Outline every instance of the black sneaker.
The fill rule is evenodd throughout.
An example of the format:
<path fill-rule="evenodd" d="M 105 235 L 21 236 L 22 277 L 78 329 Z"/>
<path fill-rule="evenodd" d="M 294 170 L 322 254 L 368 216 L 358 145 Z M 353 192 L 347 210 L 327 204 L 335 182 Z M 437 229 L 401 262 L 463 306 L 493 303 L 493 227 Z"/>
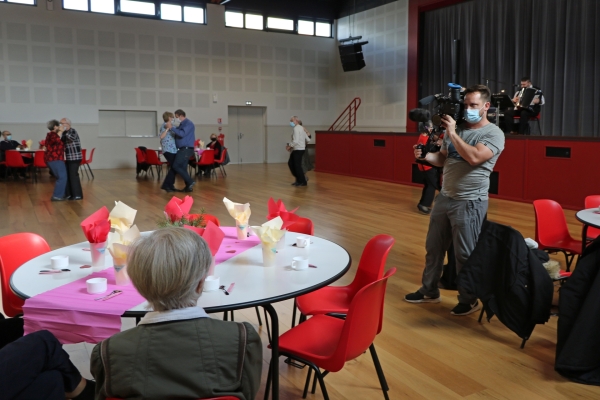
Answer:
<path fill-rule="evenodd" d="M 408 294 L 404 297 L 405 301 L 412 303 L 439 303 L 441 300 L 439 295 L 436 297 L 432 297 L 426 296 L 421 293 L 418 290 L 417 292 Z"/>
<path fill-rule="evenodd" d="M 460 303 L 452 309 L 451 314 L 459 316 L 468 315 L 481 309 L 481 306 L 477 300 L 472 304 Z"/>

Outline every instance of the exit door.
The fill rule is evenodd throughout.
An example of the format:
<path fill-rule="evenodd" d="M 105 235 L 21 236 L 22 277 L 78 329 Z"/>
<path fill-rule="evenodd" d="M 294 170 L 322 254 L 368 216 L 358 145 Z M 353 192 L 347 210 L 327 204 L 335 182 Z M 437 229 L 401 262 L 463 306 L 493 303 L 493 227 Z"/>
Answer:
<path fill-rule="evenodd" d="M 243 163 L 261 163 L 265 162 L 265 123 L 264 119 L 265 113 L 265 108 L 261 107 L 244 107 L 228 106 L 228 117 L 229 125 L 228 129 L 230 137 L 228 147 L 230 150 L 230 157 L 232 162 Z"/>

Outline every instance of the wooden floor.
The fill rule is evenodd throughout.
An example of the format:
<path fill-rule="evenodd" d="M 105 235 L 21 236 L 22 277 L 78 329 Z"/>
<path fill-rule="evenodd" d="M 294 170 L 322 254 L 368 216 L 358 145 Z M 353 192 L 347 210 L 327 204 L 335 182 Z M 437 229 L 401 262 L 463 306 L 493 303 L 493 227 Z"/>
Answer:
<path fill-rule="evenodd" d="M 424 243 L 429 217 L 418 213 L 416 208 L 421 188 L 311 172 L 308 188 L 290 187 L 292 179 L 285 164 L 227 166 L 229 177 L 209 180 L 200 178 L 192 194 L 195 201 L 193 212 L 204 206 L 207 213 L 214 214 L 227 226 L 232 222 L 222 202 L 224 196 L 236 202 L 250 202 L 252 211 L 251 224 L 259 224 L 265 221 L 268 197 L 281 198 L 289 208 L 300 207 L 297 213 L 314 221 L 316 235 L 336 242 L 348 250 L 354 261 L 352 269 L 339 283 L 344 285 L 352 280 L 363 246 L 373 236 L 382 232 L 395 236 L 396 242 L 389 256 L 386 269 L 396 265 L 399 270 L 388 285 L 383 331 L 375 342 L 390 388 L 390 399 L 453 399 L 464 398 L 533 399 L 600 398 L 600 388 L 573 383 L 559 376 L 553 369 L 556 340 L 556 317 L 544 326 L 538 326 L 523 350 L 519 349 L 520 339 L 497 320 L 479 325 L 476 315 L 455 318 L 449 312 L 456 303 L 456 292 L 442 290 L 442 303 L 415 305 L 403 301 L 403 296 L 419 287 L 424 260 Z M 26 231 L 40 233 L 54 249 L 85 240 L 79 225 L 82 219 L 102 206 L 111 207 L 117 199 L 137 209 L 136 223 L 141 231 L 153 229 L 171 195 L 159 190 L 160 182 L 151 178 L 136 179 L 134 170 L 96 170 L 94 181 L 82 180 L 85 200 L 77 202 L 50 203 L 53 184 L 46 172 L 37 184 L 20 181 L 0 182 L 0 213 L 3 217 L 0 235 Z M 347 364 L 342 371 L 327 376 L 326 383 L 332 399 L 383 399 L 374 368 L 368 353 Z M 488 219 L 513 226 L 526 237 L 534 237 L 534 218 L 532 205 L 491 199 Z M 300 399 L 306 371 L 290 367 L 280 362 L 281 382 L 281 399 Z M 290 327 L 291 301 L 276 304 L 283 331 Z M 572 236 L 579 237 L 581 232 L 573 211 L 565 211 Z M 254 309 L 236 312 L 236 320 L 245 319 L 256 324 Z M 264 381 L 269 353 L 265 346 Z M 267 333 L 257 326 L 265 344 Z M 322 398 L 319 391 L 308 398 Z M 262 398 L 262 388 L 257 398 Z"/>

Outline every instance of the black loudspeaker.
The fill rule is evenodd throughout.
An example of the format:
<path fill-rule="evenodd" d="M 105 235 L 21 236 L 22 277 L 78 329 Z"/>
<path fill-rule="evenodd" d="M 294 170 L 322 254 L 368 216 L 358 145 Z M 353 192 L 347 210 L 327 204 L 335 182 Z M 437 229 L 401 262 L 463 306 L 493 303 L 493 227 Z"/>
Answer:
<path fill-rule="evenodd" d="M 352 44 L 347 44 L 339 45 L 339 51 L 344 72 L 359 70 L 365 67 L 365 63 L 362 51 L 362 44 L 358 43 L 354 43 Z"/>

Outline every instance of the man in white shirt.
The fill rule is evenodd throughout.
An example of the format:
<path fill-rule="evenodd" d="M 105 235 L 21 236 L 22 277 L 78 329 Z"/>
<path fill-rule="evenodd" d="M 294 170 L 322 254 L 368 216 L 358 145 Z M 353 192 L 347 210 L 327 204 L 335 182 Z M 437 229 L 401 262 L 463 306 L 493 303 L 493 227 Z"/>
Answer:
<path fill-rule="evenodd" d="M 537 90 L 531 104 L 520 104 L 520 106 L 505 111 L 504 118 L 508 131 L 512 134 L 518 134 L 520 135 L 529 134 L 529 120 L 538 116 L 541 110 L 541 106 L 545 104 L 545 100 L 542 90 L 533 86 L 529 77 L 522 77 L 520 83 L 521 89 L 517 91 L 512 99 L 513 103 L 519 103 L 521 90 L 531 88 Z M 519 116 L 518 131 L 515 128 L 514 116 Z"/>
<path fill-rule="evenodd" d="M 310 140 L 302 126 L 300 124 L 297 115 L 290 118 L 290 126 L 293 127 L 292 142 L 287 144 L 286 148 L 290 153 L 290 157 L 288 163 L 291 173 L 295 178 L 295 182 L 291 184 L 294 186 L 307 186 L 306 179 L 302 167 L 302 159 L 305 151 L 306 145 Z"/>

